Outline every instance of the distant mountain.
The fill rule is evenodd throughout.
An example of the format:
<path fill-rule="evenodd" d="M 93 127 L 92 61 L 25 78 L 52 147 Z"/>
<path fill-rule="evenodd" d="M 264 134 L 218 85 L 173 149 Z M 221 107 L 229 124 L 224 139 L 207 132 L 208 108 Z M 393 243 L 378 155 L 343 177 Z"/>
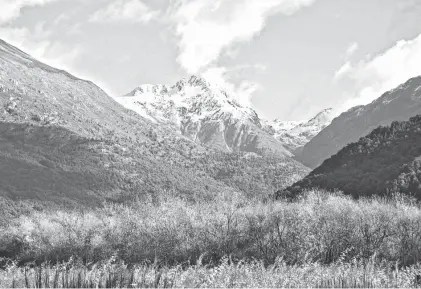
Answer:
<path fill-rule="evenodd" d="M 197 143 L 226 152 L 252 152 L 260 155 L 271 154 L 290 157 L 291 153 L 283 147 L 281 143 L 275 139 L 263 129 L 261 120 L 255 111 L 249 107 L 240 105 L 236 100 L 220 87 L 211 84 L 202 78 L 195 76 L 181 80 L 172 86 L 158 85 L 144 85 L 140 86 L 125 96 L 116 99 L 127 108 L 131 109 L 154 122 L 168 126 Z"/>
<path fill-rule="evenodd" d="M 335 114 L 332 108 L 329 108 L 322 111 L 308 121 L 284 121 L 276 120 L 272 122 L 267 122 L 265 129 L 272 134 L 278 140 L 290 151 L 296 155 L 300 155 L 303 146 L 316 136 L 319 132 L 330 124 L 334 118 Z"/>
<path fill-rule="evenodd" d="M 349 195 L 356 197 L 379 195 L 390 195 L 395 192 L 406 194 L 421 199 L 421 114 L 404 122 L 394 122 L 389 126 L 377 128 L 371 133 L 357 142 L 349 144 L 335 155 L 326 160 L 306 177 L 285 190 L 278 191 L 277 197 L 294 197 L 306 190 L 314 188 L 319 188 L 331 191 L 340 190 Z"/>
<path fill-rule="evenodd" d="M 66 72 L 47 66 L 16 48 L 0 40 L 0 198 L 31 200 L 39 204 L 58 203 L 81 205 L 99 205 L 105 200 L 124 202 L 140 197 L 154 198 L 161 194 L 175 194 L 186 199 L 199 198 L 209 199 L 221 192 L 241 191 L 250 195 L 256 195 L 290 184 L 308 172 L 307 168 L 287 157 L 267 158 L 245 154 L 225 153 L 204 147 L 173 131 L 171 127 L 161 125 L 130 110 L 126 109 L 91 82 L 79 79 Z M 265 176 L 277 176 L 271 179 Z"/>
<path fill-rule="evenodd" d="M 409 80 L 395 89 L 386 93 L 368 105 L 355 107 L 335 118 L 330 125 L 324 129 L 307 144 L 304 146 L 302 154 L 297 159 L 307 166 L 314 168 L 321 164 L 324 160 L 335 154 L 348 144 L 357 141 L 361 137 L 368 134 L 375 128 L 381 125 L 389 125 L 394 121 L 402 121 L 421 113 L 421 77 L 416 77 Z"/>

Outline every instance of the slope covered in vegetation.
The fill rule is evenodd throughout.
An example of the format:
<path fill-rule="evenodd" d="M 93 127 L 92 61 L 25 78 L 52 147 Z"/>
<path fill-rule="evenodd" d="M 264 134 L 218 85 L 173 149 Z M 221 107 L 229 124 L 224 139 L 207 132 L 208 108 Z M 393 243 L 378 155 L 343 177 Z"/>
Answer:
<path fill-rule="evenodd" d="M 304 147 L 302 153 L 297 159 L 310 168 L 314 169 L 323 163 L 323 161 L 334 155 L 347 145 L 354 142 L 367 135 L 377 127 L 389 125 L 394 121 L 404 121 L 421 113 L 421 75 L 410 79 L 396 88 L 385 93 L 368 105 L 355 107 L 335 118 L 331 124 L 324 129 L 308 143 Z"/>
<path fill-rule="evenodd" d="M 331 191 L 340 190 L 355 197 L 378 195 L 390 195 L 395 192 L 403 193 L 421 199 L 421 114 L 403 122 L 394 122 L 389 126 L 377 128 L 371 133 L 357 142 L 350 144 L 326 161 L 306 177 L 285 190 L 277 193 L 278 197 L 284 196 L 295 196 L 301 192 L 315 187 Z"/>
<path fill-rule="evenodd" d="M 269 156 L 253 163 L 245 154 L 226 154 L 203 147 L 174 132 L 170 128 L 158 125 L 121 106 L 93 83 L 79 79 L 63 71 L 47 66 L 14 47 L 0 40 L 0 172 L 4 178 L 0 186 L 0 196 L 15 199 L 28 199 L 44 204 L 47 199 L 50 203 L 88 205 L 98 204 L 105 200 L 111 200 L 119 202 L 155 195 L 173 193 L 192 200 L 197 195 L 204 199 L 209 198 L 221 191 L 231 192 L 240 191 L 249 195 L 257 194 L 290 184 L 299 177 L 308 172 L 307 168 L 290 158 Z M 276 183 L 263 176 L 274 175 L 278 176 Z M 234 179 L 226 179 L 228 168 L 230 176 L 236 174 Z M 233 166 L 239 167 L 233 172 Z"/>
<path fill-rule="evenodd" d="M 0 122 L 0 172 L 2 179 L 0 186 L 0 195 L 14 200 L 31 200 L 44 207 L 52 204 L 98 206 L 105 200 L 117 202 L 128 202 L 135 198 L 142 198 L 154 195 L 176 194 L 189 199 L 202 199 L 211 198 L 219 191 L 233 192 L 237 190 L 251 196 L 257 197 L 278 187 L 283 187 L 302 176 L 302 172 L 298 171 L 293 176 L 294 168 L 275 158 L 265 158 L 207 151 L 188 153 L 194 145 L 187 140 L 180 155 L 186 151 L 184 158 L 173 157 L 177 152 L 157 143 L 149 146 L 147 151 L 141 143 L 125 144 L 115 143 L 105 139 L 97 139 L 82 137 L 62 127 L 9 123 Z M 287 174 L 291 174 L 292 179 L 282 178 Z M 174 162 L 162 165 L 165 160 Z"/>

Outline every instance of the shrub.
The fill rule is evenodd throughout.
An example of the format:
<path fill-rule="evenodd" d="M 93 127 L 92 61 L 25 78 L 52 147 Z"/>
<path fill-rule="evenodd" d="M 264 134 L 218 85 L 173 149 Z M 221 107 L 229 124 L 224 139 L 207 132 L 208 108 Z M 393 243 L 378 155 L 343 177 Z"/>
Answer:
<path fill-rule="evenodd" d="M 24 262 L 34 260 L 39 263 L 45 261 L 66 261 L 72 256 L 80 257 L 86 262 L 95 262 L 115 256 L 130 264 L 157 259 L 167 264 L 194 263 L 203 254 L 203 262 L 217 264 L 225 256 L 230 256 L 235 260 L 261 260 L 268 266 L 280 258 L 290 265 L 315 262 L 330 264 L 342 259 L 349 261 L 356 257 L 366 261 L 373 255 L 390 262 L 398 262 L 401 266 L 415 264 L 421 256 L 421 211 L 417 203 L 400 197 L 388 200 L 378 198 L 355 200 L 345 196 L 320 192 L 309 192 L 295 203 L 281 202 L 259 203 L 248 199 L 240 194 L 220 194 L 215 200 L 192 203 L 175 197 L 138 201 L 130 205 L 107 205 L 103 208 L 90 211 L 43 211 L 20 217 L 2 229 L 0 248 L 7 248 L 14 244 L 12 257 Z"/>

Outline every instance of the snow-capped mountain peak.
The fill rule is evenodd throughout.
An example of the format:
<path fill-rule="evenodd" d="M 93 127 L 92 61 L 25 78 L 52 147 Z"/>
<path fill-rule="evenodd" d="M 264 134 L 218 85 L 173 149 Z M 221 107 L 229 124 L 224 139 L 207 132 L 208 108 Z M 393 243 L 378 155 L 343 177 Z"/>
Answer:
<path fill-rule="evenodd" d="M 225 91 L 217 86 L 212 85 L 204 79 L 196 76 L 191 76 L 190 78 L 186 78 L 179 81 L 173 86 L 145 84 L 138 87 L 128 94 L 123 97 L 119 98 L 126 106 L 137 111 L 140 109 L 135 107 L 141 105 L 143 110 L 145 110 L 149 117 L 158 120 L 165 120 L 172 109 L 174 114 L 179 114 L 175 111 L 181 110 L 187 113 L 194 114 L 196 118 L 205 118 L 216 114 L 222 117 L 232 117 L 247 121 L 251 121 L 260 126 L 257 114 L 254 110 L 249 107 L 241 106 L 235 99 L 230 97 Z M 146 113 L 142 112 L 143 116 Z"/>
<path fill-rule="evenodd" d="M 200 87 L 204 88 L 208 88 L 212 85 L 210 83 L 203 78 L 201 77 L 195 76 L 197 75 L 193 75 L 188 79 L 187 83 L 192 86 Z"/>
<path fill-rule="evenodd" d="M 250 107 L 241 104 L 221 87 L 210 83 L 203 78 L 196 76 L 182 79 L 171 86 L 159 85 L 141 85 L 127 95 L 116 99 L 128 108 L 133 110 L 145 117 L 159 123 L 172 126 L 182 134 L 201 143 L 228 150 L 248 151 L 253 152 L 268 147 L 285 155 L 291 155 L 278 141 L 262 129 L 262 123 L 257 113 Z"/>

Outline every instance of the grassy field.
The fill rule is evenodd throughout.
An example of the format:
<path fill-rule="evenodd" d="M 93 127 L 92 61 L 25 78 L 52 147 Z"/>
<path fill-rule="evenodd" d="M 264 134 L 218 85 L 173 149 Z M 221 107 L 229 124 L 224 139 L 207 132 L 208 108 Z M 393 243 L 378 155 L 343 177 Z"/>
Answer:
<path fill-rule="evenodd" d="M 421 256 L 421 208 L 417 202 L 402 196 L 396 196 L 391 199 L 362 199 L 357 201 L 339 194 L 329 194 L 322 192 L 310 192 L 297 202 L 261 202 L 247 199 L 241 195 L 222 194 L 212 202 L 193 202 L 171 197 L 138 202 L 128 205 L 107 205 L 100 209 L 85 211 L 44 211 L 27 213 L 0 227 L 0 256 L 4 257 L 0 274 L 0 287 L 50 286 L 69 287 L 128 287 L 131 283 L 139 287 L 363 287 L 419 287 L 417 281 L 421 281 L 421 268 L 418 264 Z"/>
<path fill-rule="evenodd" d="M 0 272 L 0 288 L 19 288 L 175 288 L 240 288 L 333 288 L 416 288 L 421 287 L 417 277 L 421 272 L 421 266 L 412 266 L 405 269 L 399 269 L 391 264 L 383 263 L 377 263 L 374 259 L 366 264 L 355 260 L 349 263 L 338 262 L 325 266 L 316 263 L 290 266 L 279 260 L 269 267 L 265 267 L 262 262 L 241 262 L 234 264 L 225 257 L 217 267 L 209 267 L 200 265 L 185 267 L 181 266 L 167 267 L 158 267 L 154 265 L 139 265 L 130 267 L 113 259 L 88 266 L 72 261 L 53 266 L 43 265 L 31 268 L 27 267 L 21 268 L 13 264 L 9 264 L 6 269 Z"/>

